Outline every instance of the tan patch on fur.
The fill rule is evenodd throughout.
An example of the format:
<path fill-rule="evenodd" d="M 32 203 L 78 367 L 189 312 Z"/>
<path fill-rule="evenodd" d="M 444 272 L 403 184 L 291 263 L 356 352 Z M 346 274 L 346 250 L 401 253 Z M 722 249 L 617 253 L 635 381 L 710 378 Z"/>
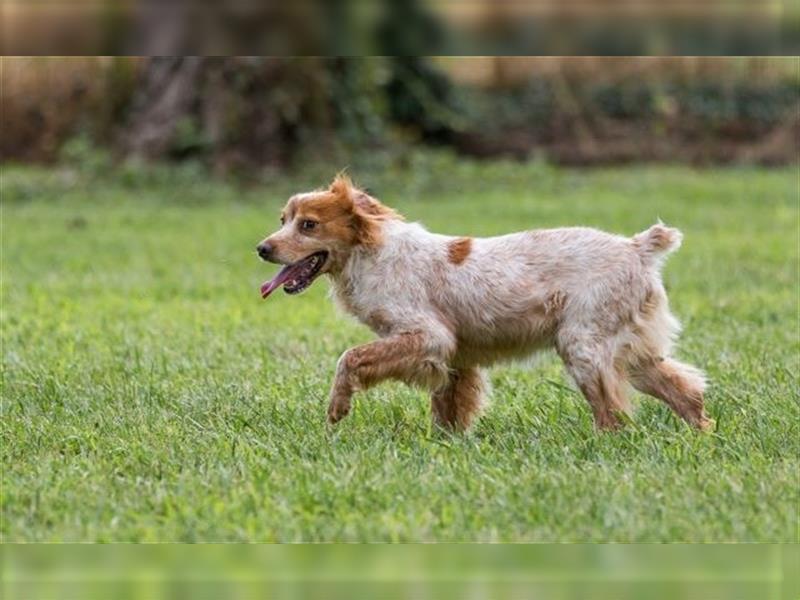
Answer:
<path fill-rule="evenodd" d="M 320 222 L 320 231 L 316 234 L 322 238 L 333 238 L 347 244 L 356 244 L 356 234 L 352 224 L 353 218 L 352 205 L 346 198 L 337 196 L 331 193 L 322 192 L 317 196 L 302 202 L 297 209 L 296 219 L 303 220 L 308 219 Z"/>
<path fill-rule="evenodd" d="M 662 400 L 677 414 L 690 424 L 702 430 L 710 429 L 714 423 L 706 416 L 704 409 L 704 381 L 701 375 L 693 368 L 672 359 L 659 358 L 640 365 L 631 374 L 631 382 L 638 390 Z"/>
<path fill-rule="evenodd" d="M 658 250 L 664 250 L 666 249 L 675 242 L 675 235 L 673 230 L 659 225 L 655 225 L 649 229 L 645 245 Z"/>
<path fill-rule="evenodd" d="M 420 332 L 406 332 L 353 348 L 344 353 L 340 359 L 332 388 L 328 413 L 329 422 L 334 423 L 346 416 L 350 409 L 350 398 L 354 392 L 371 387 L 387 379 L 395 379 L 408 383 L 436 389 L 445 383 L 447 375 L 447 368 L 445 363 L 432 358 L 426 350 L 426 336 Z"/>
<path fill-rule="evenodd" d="M 295 262 L 314 252 L 325 250 L 331 252 L 331 261 L 328 266 L 329 270 L 338 269 L 351 248 L 357 245 L 374 247 L 382 244 L 382 224 L 389 219 L 403 220 L 402 216 L 355 186 L 345 175 L 338 175 L 327 189 L 296 195 L 289 199 L 281 214 L 285 226 L 265 240 L 274 248 L 275 257 L 284 262 Z M 299 224 L 307 220 L 319 223 L 313 230 L 300 230 Z"/>
<path fill-rule="evenodd" d="M 470 253 L 472 248 L 472 238 L 459 238 L 448 242 L 448 258 L 449 262 L 455 265 L 460 265 L 466 260 Z"/>
<path fill-rule="evenodd" d="M 427 387 L 438 387 L 441 383 L 441 377 L 446 368 L 444 364 L 434 365 L 426 350 L 426 338 L 424 334 L 415 332 L 407 332 L 352 349 L 345 354 L 344 363 L 350 379 L 357 390 L 370 387 L 388 378 L 397 379 L 407 383 Z"/>
<path fill-rule="evenodd" d="M 390 219 L 404 220 L 401 215 L 372 197 L 362 190 L 356 187 L 346 175 L 340 174 L 332 182 L 329 189 L 338 204 L 348 206 L 352 217 L 351 226 L 354 233 L 354 239 L 355 243 L 373 247 L 378 246 L 382 243 L 381 223 Z"/>
<path fill-rule="evenodd" d="M 329 191 L 335 195 L 341 197 L 350 196 L 351 192 L 355 188 L 350 177 L 343 173 L 340 173 L 335 176 L 329 187 Z"/>

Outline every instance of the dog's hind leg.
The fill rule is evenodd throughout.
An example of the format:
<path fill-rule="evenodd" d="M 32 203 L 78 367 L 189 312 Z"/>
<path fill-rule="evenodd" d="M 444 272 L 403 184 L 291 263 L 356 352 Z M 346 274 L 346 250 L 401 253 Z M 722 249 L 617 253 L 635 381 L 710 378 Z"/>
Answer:
<path fill-rule="evenodd" d="M 670 358 L 662 359 L 655 358 L 642 361 L 629 368 L 629 375 L 632 385 L 641 392 L 661 399 L 678 415 L 690 424 L 701 430 L 711 429 L 713 423 L 706 415 L 704 409 L 704 398 L 705 380 L 701 372 L 693 367 Z"/>
<path fill-rule="evenodd" d="M 431 404 L 433 417 L 436 424 L 444 428 L 459 431 L 464 431 L 468 429 L 480 411 L 484 403 L 486 385 L 480 369 L 476 367 L 451 370 L 447 384 L 433 392 L 431 396 Z"/>
<path fill-rule="evenodd" d="M 699 369 L 670 358 L 671 347 L 680 330 L 680 324 L 669 311 L 667 299 L 662 286 L 658 284 L 652 287 L 641 304 L 631 344 L 624 361 L 629 380 L 637 390 L 662 400 L 679 416 L 700 430 L 710 429 L 713 423 L 704 412 L 705 377 Z"/>
<path fill-rule="evenodd" d="M 622 413 L 627 413 L 629 409 L 626 397 L 623 378 L 615 365 L 612 352 L 606 348 L 599 345 L 594 345 L 584 342 L 558 346 L 559 354 L 589 404 L 593 414 L 596 428 L 600 430 L 613 430 L 624 426 L 624 420 L 620 418 Z"/>
<path fill-rule="evenodd" d="M 591 371 L 581 370 L 577 372 L 571 370 L 576 381 L 581 391 L 589 403 L 594 417 L 595 425 L 598 430 L 612 430 L 620 428 L 624 425 L 624 421 L 620 418 L 622 413 L 627 413 L 627 405 L 621 380 L 618 375 L 612 371 L 598 369 Z"/>

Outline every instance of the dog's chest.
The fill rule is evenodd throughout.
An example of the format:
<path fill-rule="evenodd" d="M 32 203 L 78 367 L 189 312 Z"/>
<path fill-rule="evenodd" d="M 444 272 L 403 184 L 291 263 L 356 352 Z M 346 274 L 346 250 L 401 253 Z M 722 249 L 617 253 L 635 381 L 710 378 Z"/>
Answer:
<path fill-rule="evenodd" d="M 378 335 L 383 336 L 388 335 L 393 330 L 395 321 L 393 317 L 395 311 L 379 302 L 375 302 L 369 295 L 361 294 L 355 294 L 348 286 L 336 285 L 334 289 L 334 298 L 339 306 L 346 312 L 356 318 Z"/>

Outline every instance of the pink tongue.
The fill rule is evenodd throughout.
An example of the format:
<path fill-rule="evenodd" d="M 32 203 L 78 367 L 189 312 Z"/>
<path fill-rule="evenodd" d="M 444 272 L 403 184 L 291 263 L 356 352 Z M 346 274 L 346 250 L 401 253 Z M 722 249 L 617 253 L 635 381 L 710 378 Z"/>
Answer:
<path fill-rule="evenodd" d="M 290 279 L 298 266 L 296 263 L 292 265 L 288 265 L 282 268 L 278 274 L 272 279 L 264 283 L 260 289 L 263 300 L 272 293 L 276 289 Z"/>

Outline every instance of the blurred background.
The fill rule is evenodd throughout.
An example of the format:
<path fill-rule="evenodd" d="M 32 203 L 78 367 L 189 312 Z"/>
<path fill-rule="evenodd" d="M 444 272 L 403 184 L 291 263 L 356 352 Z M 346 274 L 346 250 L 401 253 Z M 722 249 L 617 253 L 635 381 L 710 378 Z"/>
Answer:
<path fill-rule="evenodd" d="M 231 0 L 215 3 L 186 0 L 96 0 L 76 2 L 29 0 L 4 0 L 0 44 L 2 54 L 23 55 L 305 55 L 309 56 L 408 55 L 577 55 L 696 55 L 797 55 L 800 48 L 800 12 L 796 4 L 779 0 L 499 0 L 374 0 L 370 3 L 346 0 Z"/>
<path fill-rule="evenodd" d="M 560 170 L 477 169 L 476 161 L 530 161 L 577 167 L 642 163 L 781 166 L 797 164 L 800 133 L 800 58 L 767 56 L 791 49 L 799 30 L 778 1 L 740 3 L 721 16 L 720 1 L 672 4 L 643 1 L 442 2 L 401 0 L 377 3 L 224 2 L 193 10 L 188 2 L 41 2 L 5 0 L 0 28 L 0 49 L 11 55 L 103 53 L 107 56 L 1 57 L 0 165 L 27 165 L 3 170 L 6 231 L 4 277 L 11 331 L 30 346 L 33 365 L 40 347 L 54 352 L 46 368 L 83 353 L 102 367 L 126 363 L 116 353 L 141 346 L 185 350 L 178 341 L 165 344 L 152 313 L 206 339 L 216 337 L 252 362 L 250 336 L 233 343 L 225 337 L 231 315 L 251 315 L 260 264 L 241 250 L 261 235 L 262 196 L 275 206 L 297 188 L 284 175 L 322 184 L 343 166 L 372 185 L 385 173 L 402 174 L 384 188 L 404 196 L 416 179 L 464 207 L 454 219 L 450 210 L 440 212 L 439 223 L 483 232 L 525 215 L 538 179 L 536 219 L 632 221 L 630 199 L 659 192 L 647 212 L 672 209 L 708 241 L 708 251 L 683 256 L 698 280 L 696 306 L 707 307 L 706 296 L 739 283 L 739 293 L 706 308 L 721 315 L 754 288 L 795 284 L 781 234 L 797 213 L 783 186 L 765 185 L 745 168 L 738 198 L 768 223 L 772 255 L 755 235 L 768 227 L 757 220 L 742 232 L 732 230 L 740 213 L 726 214 L 727 196 L 703 186 L 720 169 L 670 190 L 688 169 L 660 178 L 644 171 L 620 180 L 621 169 L 600 180 L 605 206 L 593 206 L 595 182 L 557 176 Z M 224 581 L 235 579 L 243 597 L 350 598 L 359 582 L 380 597 L 729 598 L 797 598 L 797 546 L 664 546 L 496 546 L 343 548 L 250 546 L 247 550 L 199 546 L 193 556 L 161 544 L 136 557 L 129 547 L 0 546 L 3 597 L 93 597 L 173 597 L 234 596 Z M 81 510 L 62 506 L 63 492 L 46 478 L 35 485 L 17 484 L 5 501 L 21 523 L 45 521 L 25 501 L 27 494 L 52 491 L 56 528 Z M 758 346 L 774 341 L 760 321 L 774 318 L 776 331 L 790 301 L 751 294 Z M 75 500 L 98 520 L 83 481 L 103 481 L 105 464 L 89 454 L 90 477 L 73 478 Z M 24 449 L 31 428 L 19 419 L 17 473 L 36 473 L 26 462 L 40 459 Z M 189 267 L 172 258 L 215 237 L 209 259 Z M 113 171 L 116 165 L 161 165 L 151 187 L 135 185 L 142 171 Z M 206 175 L 267 184 L 246 195 L 239 186 L 209 186 Z M 694 189 L 706 192 L 704 213 L 695 220 L 693 202 L 671 201 Z M 203 329 L 173 315 L 221 316 L 217 330 Z M 123 369 L 110 376 L 109 393 L 123 398 L 130 376 Z M 95 431 L 93 414 L 108 414 L 104 399 L 75 430 Z M 25 372 L 16 379 L 22 398 L 34 388 Z M 749 259 L 739 271 L 722 266 L 730 256 Z M 56 257 L 47 248 L 55 238 L 67 240 Z M 165 56 L 185 54 L 268 54 L 272 56 Z M 493 216 L 475 208 L 486 202 L 498 203 Z M 62 347 L 52 339 L 49 318 L 58 326 Z M 503 54 L 575 54 L 576 56 L 477 56 Z M 73 350 L 70 336 L 96 344 Z M 20 527 L 11 539 L 38 539 Z M 732 317 L 718 327 L 726 333 L 740 322 Z M 743 56 L 636 56 L 671 53 Z M 223 355 L 194 365 L 202 373 Z M 98 313 L 114 323 L 93 329 Z M 121 487 L 127 497 L 142 495 L 141 489 Z M 177 505 L 194 505 L 191 496 L 178 496 Z M 568 190 L 585 186 L 578 203 Z M 131 318 L 130 302 L 139 307 L 140 317 Z M 94 539 L 124 540 L 112 532 Z M 769 365 L 767 353 L 752 360 Z M 311 335 L 322 356 L 326 347 Z M 51 297 L 68 307 L 55 310 Z"/>
<path fill-rule="evenodd" d="M 109 161 L 134 160 L 194 164 L 217 174 L 257 177 L 316 164 L 373 168 L 403 165 L 415 148 L 437 146 L 459 155 L 482 158 L 543 159 L 559 165 L 590 165 L 661 161 L 706 165 L 735 163 L 777 165 L 796 161 L 800 131 L 800 61 L 795 57 L 421 57 L 391 56 L 356 58 L 296 57 L 118 57 L 2 58 L 3 105 L 0 161 L 50 163 L 101 154 Z M 397 48 L 396 27 L 387 26 L 382 36 L 388 48 Z M 437 32 L 437 22 L 420 13 L 421 27 Z"/>
<path fill-rule="evenodd" d="M 644 598 L 656 600 L 749 600 L 759 598 L 794 600 L 800 590 L 795 570 L 798 557 L 797 546 L 783 545 L 680 544 L 624 545 L 559 544 L 485 545 L 467 544 L 431 545 L 187 545 L 160 544 L 147 546 L 125 545 L 24 545 L 7 554 L 1 569 L 7 598 L 118 598 L 122 599 L 213 598 L 339 599 L 370 598 L 434 600 L 465 599 L 545 598 L 556 600 L 636 600 Z"/>

